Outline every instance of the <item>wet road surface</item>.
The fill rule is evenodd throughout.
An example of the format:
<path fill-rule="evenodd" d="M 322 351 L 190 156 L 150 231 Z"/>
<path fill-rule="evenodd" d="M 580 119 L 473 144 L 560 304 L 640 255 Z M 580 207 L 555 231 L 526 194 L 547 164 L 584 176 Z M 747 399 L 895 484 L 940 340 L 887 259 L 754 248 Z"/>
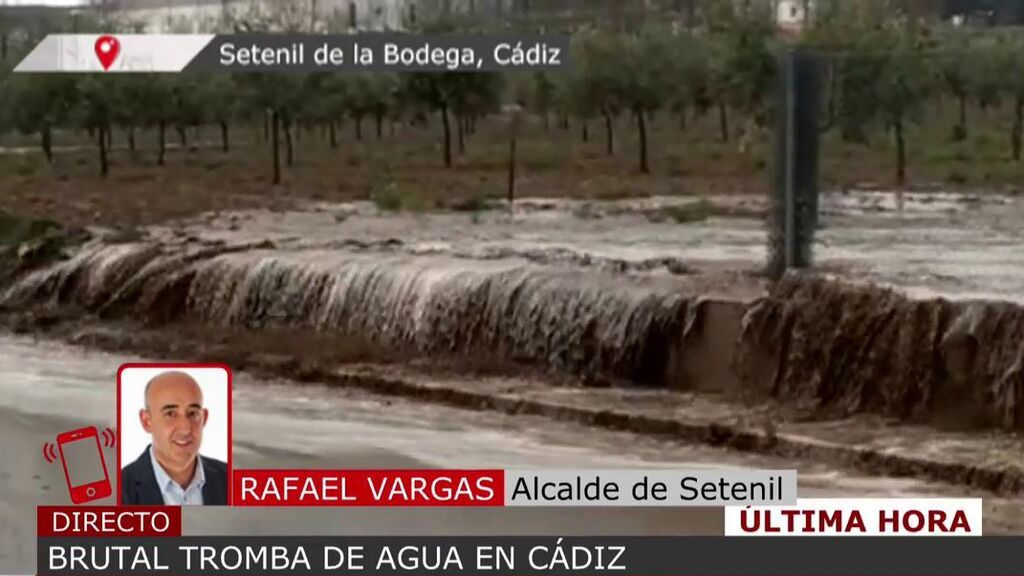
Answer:
<path fill-rule="evenodd" d="M 314 385 L 259 380 L 236 373 L 234 403 L 235 467 L 294 468 L 399 468 L 408 467 L 489 468 L 704 468 L 751 467 L 800 470 L 800 496 L 967 496 L 960 487 L 903 480 L 859 476 L 807 462 L 789 461 L 666 442 L 631 434 L 606 431 L 541 418 L 468 411 Z M 69 503 L 60 462 L 47 463 L 40 448 L 61 432 L 85 425 L 114 428 L 117 367 L 124 362 L 138 360 L 22 337 L 0 336 L 0 452 L 6 456 L 0 474 L 0 573 L 32 572 L 35 565 L 35 506 Z M 685 508 L 469 509 L 207 509 L 188 509 L 183 521 L 186 534 L 718 534 L 722 533 L 721 510 Z M 986 533 L 1024 533 L 1023 503 L 986 498 Z M 114 449 L 106 449 L 107 467 L 113 467 Z"/>

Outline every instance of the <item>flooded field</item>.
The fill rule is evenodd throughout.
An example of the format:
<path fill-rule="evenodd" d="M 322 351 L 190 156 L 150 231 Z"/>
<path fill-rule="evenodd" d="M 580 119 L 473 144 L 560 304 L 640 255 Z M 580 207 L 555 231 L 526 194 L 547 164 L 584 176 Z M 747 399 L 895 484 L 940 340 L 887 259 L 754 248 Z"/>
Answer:
<path fill-rule="evenodd" d="M 164 231 L 162 237 L 168 241 L 200 238 L 237 242 L 270 239 L 280 248 L 329 247 L 345 251 L 396 252 L 414 255 L 441 255 L 459 259 L 484 260 L 522 259 L 539 264 L 565 265 L 644 274 L 682 276 L 729 296 L 747 297 L 757 292 L 758 282 L 750 276 L 761 271 L 765 262 L 764 200 L 756 197 L 724 196 L 702 200 L 682 196 L 603 202 L 568 200 L 521 200 L 511 216 L 504 205 L 476 212 L 416 213 L 381 212 L 371 203 L 312 205 L 309 210 L 286 213 L 255 211 L 215 214 Z M 890 284 L 918 296 L 939 295 L 955 299 L 986 298 L 1021 301 L 1024 297 L 1024 232 L 1017 224 L 1024 215 L 1024 198 L 1009 195 L 924 192 L 905 192 L 902 212 L 895 192 L 858 191 L 823 194 L 821 208 L 823 229 L 817 235 L 814 258 L 819 267 L 850 280 Z"/>
<path fill-rule="evenodd" d="M 526 362 L 559 372 L 659 387 L 754 392 L 847 412 L 876 411 L 902 418 L 927 417 L 953 408 L 957 421 L 972 426 L 1024 429 L 1024 395 L 1017 323 L 1024 291 L 1024 235 L 1017 224 L 1024 208 L 1017 196 L 860 192 L 825 194 L 816 249 L 817 270 L 839 283 L 822 283 L 822 277 L 798 277 L 770 287 L 760 274 L 765 258 L 764 203 L 750 197 L 672 198 L 602 202 L 530 200 L 517 203 L 514 213 L 499 205 L 473 212 L 386 212 L 369 203 L 318 205 L 291 212 L 254 211 L 211 214 L 186 222 L 143 230 L 129 241 L 94 240 L 67 260 L 22 277 L 0 297 L 6 308 L 69 304 L 106 317 L 146 318 L 160 322 L 186 320 L 242 329 L 284 327 L 359 338 L 380 346 L 419 355 Z"/>

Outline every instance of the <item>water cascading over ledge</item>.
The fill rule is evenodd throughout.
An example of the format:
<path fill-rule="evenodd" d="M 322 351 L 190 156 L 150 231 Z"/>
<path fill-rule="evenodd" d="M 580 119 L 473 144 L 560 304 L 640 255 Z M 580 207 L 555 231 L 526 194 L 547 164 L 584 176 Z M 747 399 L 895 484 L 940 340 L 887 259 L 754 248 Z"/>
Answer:
<path fill-rule="evenodd" d="M 484 261 L 446 257 L 383 253 L 350 253 L 334 250 L 271 250 L 227 248 L 171 249 L 149 243 L 89 246 L 72 259 L 26 276 L 7 290 L 2 300 L 5 307 L 43 303 L 78 306 L 105 316 L 142 316 L 163 321 L 185 319 L 256 329 L 267 326 L 294 326 L 357 336 L 379 344 L 410 347 L 427 354 L 485 354 L 546 365 L 553 369 L 593 376 L 619 378 L 646 385 L 677 386 L 678 351 L 697 326 L 702 303 L 670 282 L 582 271 L 571 267 L 546 267 L 515 259 Z"/>
<path fill-rule="evenodd" d="M 26 275 L 4 291 L 0 304 L 7 309 L 37 305 L 76 306 L 104 317 L 146 318 L 157 321 L 192 320 L 258 330 L 263 327 L 292 326 L 345 335 L 428 354 L 510 358 L 577 374 L 624 379 L 645 385 L 733 392 L 807 405 L 818 415 L 866 412 L 951 424 L 1024 430 L 1024 307 L 1009 302 L 914 300 L 895 290 L 799 275 L 788 276 L 754 303 L 705 300 L 672 278 L 636 277 L 537 264 L 515 258 L 480 260 L 386 252 L 355 253 L 336 250 L 276 250 L 263 243 L 237 246 L 171 247 L 146 243 L 89 245 L 73 258 Z"/>

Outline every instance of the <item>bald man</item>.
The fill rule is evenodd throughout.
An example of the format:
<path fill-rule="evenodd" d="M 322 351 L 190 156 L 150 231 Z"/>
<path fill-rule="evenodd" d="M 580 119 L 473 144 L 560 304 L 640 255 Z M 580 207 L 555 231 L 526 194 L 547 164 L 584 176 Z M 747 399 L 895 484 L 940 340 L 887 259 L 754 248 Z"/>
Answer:
<path fill-rule="evenodd" d="M 138 412 L 143 427 L 151 436 L 152 442 L 136 460 L 122 469 L 121 486 L 123 505 L 225 505 L 227 501 L 227 463 L 199 455 L 204 430 L 209 414 L 203 403 L 202 390 L 194 379 L 184 372 L 172 371 L 159 374 L 147 383 L 145 391 L 145 407 Z"/>

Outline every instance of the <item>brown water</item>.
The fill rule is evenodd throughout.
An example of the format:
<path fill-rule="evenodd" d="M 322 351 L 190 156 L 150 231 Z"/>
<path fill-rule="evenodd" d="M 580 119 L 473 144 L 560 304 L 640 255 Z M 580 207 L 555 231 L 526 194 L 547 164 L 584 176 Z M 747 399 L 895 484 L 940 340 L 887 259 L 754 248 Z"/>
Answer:
<path fill-rule="evenodd" d="M 70 260 L 28 276 L 0 296 L 0 303 L 14 307 L 44 302 L 73 303 L 95 312 L 173 319 L 190 318 L 216 324 L 254 328 L 277 325 L 327 331 L 434 354 L 477 355 L 483 353 L 531 361 L 567 372 L 621 378 L 652 385 L 680 385 L 676 355 L 701 327 L 702 303 L 708 300 L 750 301 L 764 294 L 764 284 L 756 275 L 765 257 L 763 224 L 752 217 L 712 218 L 701 222 L 676 223 L 664 211 L 697 202 L 692 198 L 653 198 L 615 202 L 532 200 L 519 203 L 513 215 L 497 209 L 480 213 L 382 213 L 370 204 L 312 205 L 307 210 L 282 213 L 259 211 L 210 215 L 177 225 L 150 229 L 140 242 L 119 244 L 92 243 Z M 852 282 L 872 281 L 899 287 L 911 297 L 941 294 L 948 299 L 987 298 L 1019 301 L 1024 291 L 1024 233 L 1007 218 L 1024 216 L 1024 207 L 1015 196 L 907 193 L 901 212 L 892 193 L 825 194 L 816 256 L 820 267 Z M 711 203 L 748 215 L 765 209 L 755 198 L 721 197 Z M 733 343 L 716 341 L 707 345 L 720 349 Z"/>
<path fill-rule="evenodd" d="M 562 367 L 644 376 L 643 370 L 664 360 L 666 341 L 686 334 L 694 305 L 705 298 L 750 300 L 763 292 L 762 284 L 753 274 L 765 259 L 762 223 L 752 218 L 717 218 L 682 225 L 658 214 L 663 205 L 693 200 L 653 199 L 639 203 L 528 202 L 513 214 L 381 214 L 369 205 L 316 206 L 286 214 L 263 212 L 212 215 L 182 225 L 151 230 L 142 243 L 89 246 L 73 259 L 25 278 L 0 297 L 6 305 L 72 301 L 94 311 L 196 316 L 211 321 L 255 327 L 281 322 L 359 333 L 386 342 L 408 342 L 427 350 L 490 346 Z M 530 418 L 461 411 L 284 382 L 262 382 L 240 375 L 236 399 L 236 457 L 242 466 L 645 467 L 703 467 L 744 466 L 799 469 L 803 496 L 966 495 L 959 487 L 892 479 L 859 477 L 808 462 L 759 458 Z M 1024 301 L 1024 234 L 1018 226 L 1024 211 L 1018 198 L 993 195 L 978 199 L 955 195 L 909 195 L 904 212 L 896 211 L 892 194 L 827 195 L 817 253 L 819 264 L 848 279 L 886 282 L 916 296 L 938 294 L 955 299 L 979 296 Z M 0 486 L 0 571 L 29 571 L 33 562 L 34 506 L 41 502 L 62 503 L 60 471 L 44 462 L 38 447 L 57 432 L 84 422 L 104 426 L 113 423 L 114 373 L 122 358 L 26 339 L 1 337 L 0 419 L 5 481 Z M 488 532 L 713 533 L 721 527 L 721 512 L 639 511 L 396 511 L 362 512 L 236 510 L 218 517 L 201 510 L 186 520 L 186 530 L 196 533 L 431 533 Z M 986 532 L 1024 533 L 1024 503 L 986 498 Z"/>
<path fill-rule="evenodd" d="M 518 202 L 514 216 L 502 210 L 467 213 L 382 213 L 369 203 L 311 205 L 308 210 L 285 213 L 258 211 L 210 215 L 159 234 L 168 239 L 191 236 L 235 242 L 269 238 L 288 248 L 313 246 L 420 254 L 441 254 L 470 260 L 524 258 L 534 262 L 651 274 L 677 274 L 684 269 L 710 273 L 759 271 L 766 259 L 764 226 L 758 218 L 714 217 L 699 222 L 677 223 L 662 209 L 695 204 L 698 200 L 687 197 L 659 197 L 640 200 L 594 202 L 571 200 L 526 200 Z M 819 266 L 853 280 L 869 280 L 898 286 L 913 295 L 1024 300 L 1024 232 L 1018 224 L 1024 216 L 1024 198 L 993 192 L 978 194 L 918 192 L 904 194 L 904 210 L 898 210 L 897 195 L 884 191 L 823 194 L 821 206 L 823 228 L 816 237 L 815 258 Z M 711 203 L 724 208 L 742 208 L 753 214 L 766 207 L 761 197 L 711 197 Z M 757 291 L 757 281 L 735 279 L 716 288 L 743 298 Z"/>

